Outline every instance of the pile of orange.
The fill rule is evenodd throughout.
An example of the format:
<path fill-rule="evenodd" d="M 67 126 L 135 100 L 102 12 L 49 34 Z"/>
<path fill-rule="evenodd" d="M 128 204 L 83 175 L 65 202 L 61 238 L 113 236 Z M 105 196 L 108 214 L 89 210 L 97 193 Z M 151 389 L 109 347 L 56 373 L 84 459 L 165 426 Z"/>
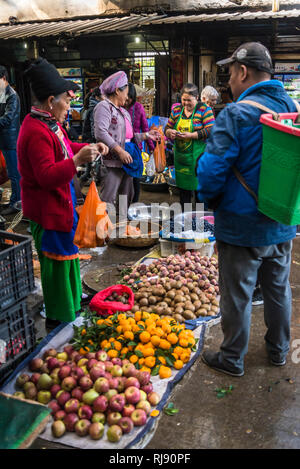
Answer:
<path fill-rule="evenodd" d="M 116 314 L 107 318 L 97 319 L 92 326 L 93 330 L 86 326 L 81 326 L 80 331 L 80 352 L 87 352 L 101 349 L 107 351 L 109 358 L 118 357 L 122 359 L 126 358 L 138 368 L 143 371 L 148 371 L 153 375 L 158 375 L 162 378 L 169 378 L 172 374 L 172 368 L 178 370 L 182 368 L 190 359 L 192 351 L 196 344 L 193 331 L 186 329 L 184 324 L 180 324 L 171 317 L 166 317 L 162 318 L 157 314 L 139 311 L 137 311 L 133 317 L 127 317 L 125 313 Z"/>

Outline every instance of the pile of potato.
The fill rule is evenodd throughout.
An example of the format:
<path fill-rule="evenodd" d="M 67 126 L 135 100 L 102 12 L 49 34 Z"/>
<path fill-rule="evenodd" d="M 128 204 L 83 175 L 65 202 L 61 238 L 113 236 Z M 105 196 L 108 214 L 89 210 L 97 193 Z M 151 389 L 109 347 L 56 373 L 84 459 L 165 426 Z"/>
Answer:
<path fill-rule="evenodd" d="M 217 259 L 213 257 L 201 256 L 188 251 L 183 255 L 172 255 L 166 258 L 159 259 L 154 261 L 149 265 L 142 264 L 134 268 L 130 275 L 125 276 L 124 279 L 133 289 L 135 293 L 135 304 L 131 311 L 133 313 L 138 310 L 156 313 L 162 316 L 172 316 L 179 322 L 183 322 L 188 319 L 195 319 L 200 316 L 214 316 L 218 314 L 219 310 L 219 302 L 217 298 L 219 293 L 218 280 L 218 264 Z"/>

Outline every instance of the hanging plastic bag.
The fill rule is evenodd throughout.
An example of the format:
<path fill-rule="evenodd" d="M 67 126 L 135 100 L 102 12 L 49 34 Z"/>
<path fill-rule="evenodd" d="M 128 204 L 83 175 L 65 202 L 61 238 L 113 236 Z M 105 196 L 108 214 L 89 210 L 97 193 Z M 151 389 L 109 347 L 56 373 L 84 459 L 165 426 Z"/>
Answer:
<path fill-rule="evenodd" d="M 0 149 L 0 185 L 1 185 L 7 182 L 9 178 L 8 177 L 6 166 L 6 163 L 3 154 Z"/>
<path fill-rule="evenodd" d="M 153 152 L 156 170 L 156 172 L 160 173 L 163 172 L 166 166 L 165 142 L 165 137 L 163 132 L 163 128 L 161 125 L 157 127 L 153 125 L 151 129 L 157 130 L 161 135 L 161 137 L 160 141 L 157 141 Z"/>
<path fill-rule="evenodd" d="M 106 316 L 114 314 L 119 311 L 122 312 L 131 310 L 134 305 L 134 295 L 131 289 L 125 285 L 119 284 L 107 288 L 97 293 L 92 299 L 89 305 L 90 310 L 96 312 L 100 315 Z M 127 302 L 124 303 L 120 301 L 111 301 L 107 299 L 112 296 L 116 293 L 119 298 L 126 294 L 127 294 Z"/>
<path fill-rule="evenodd" d="M 106 203 L 101 201 L 94 181 L 92 181 L 84 203 L 82 206 L 75 208 L 79 215 L 79 219 L 74 238 L 74 244 L 81 248 L 92 248 L 104 245 L 109 236 L 109 234 L 113 227 L 107 214 L 106 209 Z"/>
<path fill-rule="evenodd" d="M 146 170 L 145 168 L 146 176 L 150 177 L 154 175 L 156 171 L 155 162 L 153 154 L 151 154 L 147 163 L 146 164 Z"/>

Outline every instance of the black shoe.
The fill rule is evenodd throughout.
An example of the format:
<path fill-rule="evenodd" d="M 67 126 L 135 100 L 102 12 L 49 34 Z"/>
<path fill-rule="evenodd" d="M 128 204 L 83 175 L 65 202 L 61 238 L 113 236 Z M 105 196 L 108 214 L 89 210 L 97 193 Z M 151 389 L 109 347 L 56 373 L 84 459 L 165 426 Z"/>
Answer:
<path fill-rule="evenodd" d="M 201 358 L 204 363 L 215 370 L 232 376 L 239 377 L 240 377 L 244 375 L 244 371 L 237 370 L 226 368 L 222 362 L 220 360 L 220 354 L 219 352 L 215 353 L 213 352 L 207 351 L 202 354 Z"/>
<path fill-rule="evenodd" d="M 284 366 L 286 363 L 286 359 L 278 360 L 277 360 L 270 358 L 270 363 L 275 366 Z"/>
<path fill-rule="evenodd" d="M 59 326 L 60 324 L 61 326 L 61 321 L 55 320 L 48 318 L 46 318 L 45 325 L 46 329 L 51 330 L 52 330 Z"/>
<path fill-rule="evenodd" d="M 255 306 L 261 305 L 264 304 L 264 301 L 260 288 L 256 288 L 254 291 L 252 299 L 252 305 Z"/>

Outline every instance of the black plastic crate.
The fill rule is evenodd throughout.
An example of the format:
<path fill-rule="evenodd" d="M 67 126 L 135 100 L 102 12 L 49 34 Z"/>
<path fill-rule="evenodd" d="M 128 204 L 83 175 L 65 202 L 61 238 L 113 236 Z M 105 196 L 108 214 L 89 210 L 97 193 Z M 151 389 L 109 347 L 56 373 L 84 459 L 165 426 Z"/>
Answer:
<path fill-rule="evenodd" d="M 28 317 L 27 312 L 26 300 L 15 305 L 0 314 L 0 340 L 5 341 L 5 361 L 0 364 L 0 386 L 15 369 L 21 361 L 23 361 L 28 354 L 32 352 L 35 347 L 36 341 L 34 323 L 32 319 Z"/>
<path fill-rule="evenodd" d="M 9 233 L 5 231 L 0 231 L 0 319 L 1 317 L 1 312 L 27 296 L 34 288 L 34 276 L 32 256 L 32 246 L 31 248 L 32 237 L 13 233 Z"/>

